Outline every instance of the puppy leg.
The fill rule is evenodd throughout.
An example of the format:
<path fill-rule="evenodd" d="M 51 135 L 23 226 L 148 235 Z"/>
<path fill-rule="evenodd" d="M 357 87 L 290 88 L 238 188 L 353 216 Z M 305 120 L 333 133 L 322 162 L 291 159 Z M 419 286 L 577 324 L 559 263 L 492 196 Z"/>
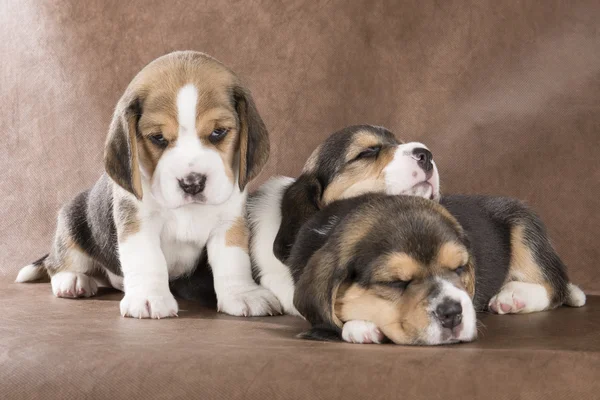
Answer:
<path fill-rule="evenodd" d="M 56 234 L 53 247 L 51 253 L 43 262 L 51 278 L 51 284 L 53 293 L 56 297 L 69 298 L 90 297 L 97 293 L 98 286 L 94 279 L 90 276 L 94 270 L 94 260 L 80 247 L 75 242 L 69 228 L 72 224 L 65 223 L 73 216 L 64 208 L 59 215 Z"/>
<path fill-rule="evenodd" d="M 385 337 L 383 334 L 375 324 L 369 321 L 357 320 L 352 320 L 344 323 L 342 333 L 342 339 L 347 342 L 351 343 L 366 344 L 374 343 L 381 344 Z"/>
<path fill-rule="evenodd" d="M 489 304 L 489 308 L 494 312 L 499 314 L 520 313 L 529 313 L 547 310 L 552 308 L 549 292 L 544 285 L 522 282 L 513 281 L 506 284 L 497 295 L 492 298 Z M 586 297 L 583 291 L 574 284 L 569 283 L 566 304 L 572 307 L 580 307 L 584 305 L 586 301 Z"/>
<path fill-rule="evenodd" d="M 219 311 L 232 315 L 241 316 L 259 316 L 281 314 L 281 306 L 275 295 L 265 288 L 256 284 L 252 277 L 250 258 L 248 252 L 248 232 L 244 218 L 240 216 L 229 226 L 216 228 L 207 244 L 209 262 L 213 270 L 214 286 L 217 297 L 217 306 Z"/>
<path fill-rule="evenodd" d="M 585 304 L 585 294 L 573 284 L 568 283 L 565 266 L 551 245 L 540 220 L 525 209 L 525 217 L 512 228 L 511 235 L 511 262 L 508 273 L 507 281 L 498 294 L 491 299 L 488 305 L 490 310 L 499 314 L 538 312 L 555 308 L 563 304 L 578 306 Z"/>
<path fill-rule="evenodd" d="M 119 235 L 119 257 L 123 274 L 123 284 L 125 295 L 120 304 L 121 315 L 136 318 L 163 318 L 177 316 L 178 310 L 177 302 L 169 289 L 169 280 L 167 263 L 161 248 L 160 238 L 159 234 L 162 224 L 157 221 L 147 219 L 141 222 L 139 231 L 125 235 Z"/>

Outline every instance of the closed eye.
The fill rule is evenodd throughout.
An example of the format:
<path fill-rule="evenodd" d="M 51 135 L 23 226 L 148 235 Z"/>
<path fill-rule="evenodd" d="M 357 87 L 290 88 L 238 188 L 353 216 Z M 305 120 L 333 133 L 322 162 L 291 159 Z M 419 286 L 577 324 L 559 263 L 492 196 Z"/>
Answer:
<path fill-rule="evenodd" d="M 411 281 L 395 280 L 396 281 L 391 281 L 379 282 L 380 285 L 392 288 L 394 289 L 403 290 L 411 283 Z"/>
<path fill-rule="evenodd" d="M 355 157 L 353 161 L 370 158 L 376 158 L 381 150 L 381 146 L 372 146 L 367 148 L 362 151 Z"/>
<path fill-rule="evenodd" d="M 466 266 L 460 266 L 454 270 L 455 273 L 459 275 L 462 275 L 466 270 Z"/>

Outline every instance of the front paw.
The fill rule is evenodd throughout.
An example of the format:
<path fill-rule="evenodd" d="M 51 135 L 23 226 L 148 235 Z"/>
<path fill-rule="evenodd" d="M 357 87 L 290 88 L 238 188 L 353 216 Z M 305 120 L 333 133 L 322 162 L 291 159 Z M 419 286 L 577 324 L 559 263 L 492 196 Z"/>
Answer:
<path fill-rule="evenodd" d="M 385 337 L 378 327 L 373 323 L 369 321 L 357 320 L 353 320 L 346 322 L 343 326 L 342 337 L 344 341 L 351 343 L 367 344 L 374 343 L 378 344 L 382 343 Z"/>
<path fill-rule="evenodd" d="M 122 317 L 145 318 L 151 318 L 158 319 L 178 316 L 178 306 L 176 300 L 168 290 L 164 292 L 158 292 L 126 293 L 120 304 L 120 309 Z"/>
<path fill-rule="evenodd" d="M 281 305 L 273 293 L 265 288 L 255 284 L 246 285 L 226 288 L 217 292 L 218 302 L 218 311 L 237 316 L 259 316 L 275 315 L 283 313 Z"/>

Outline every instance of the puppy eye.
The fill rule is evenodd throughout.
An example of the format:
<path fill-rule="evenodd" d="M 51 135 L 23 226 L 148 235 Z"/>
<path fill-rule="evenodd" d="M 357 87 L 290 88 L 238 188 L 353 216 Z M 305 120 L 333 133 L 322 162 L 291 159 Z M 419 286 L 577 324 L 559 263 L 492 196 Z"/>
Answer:
<path fill-rule="evenodd" d="M 464 266 L 460 266 L 454 270 L 455 273 L 459 275 L 462 275 L 466 270 L 466 266 L 462 265 Z"/>
<path fill-rule="evenodd" d="M 221 140 L 225 137 L 229 130 L 225 128 L 218 128 L 214 130 L 213 130 L 209 136 L 209 141 L 210 139 L 211 143 L 215 143 Z"/>
<path fill-rule="evenodd" d="M 358 154 L 355 158 L 355 160 L 377 157 L 382 147 L 378 146 L 373 146 L 364 150 Z"/>
<path fill-rule="evenodd" d="M 165 148 L 168 144 L 168 142 L 164 137 L 162 134 L 154 134 L 156 135 L 151 135 L 149 138 L 152 143 L 157 146 L 161 148 Z"/>
<path fill-rule="evenodd" d="M 392 281 L 382 282 L 382 284 L 391 288 L 400 290 L 404 290 L 409 285 L 411 281 L 395 280 L 397 281 Z"/>

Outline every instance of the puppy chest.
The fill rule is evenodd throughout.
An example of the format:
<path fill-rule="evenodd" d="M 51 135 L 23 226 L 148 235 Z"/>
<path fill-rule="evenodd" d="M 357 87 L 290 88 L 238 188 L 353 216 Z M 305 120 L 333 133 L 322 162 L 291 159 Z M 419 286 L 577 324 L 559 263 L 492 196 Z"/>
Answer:
<path fill-rule="evenodd" d="M 169 220 L 165 222 L 161 235 L 161 249 L 166 259 L 170 277 L 174 277 L 186 274 L 194 267 L 211 233 L 218 224 L 218 219 L 206 215 L 202 218 L 186 213 L 179 213 L 172 216 Z"/>

